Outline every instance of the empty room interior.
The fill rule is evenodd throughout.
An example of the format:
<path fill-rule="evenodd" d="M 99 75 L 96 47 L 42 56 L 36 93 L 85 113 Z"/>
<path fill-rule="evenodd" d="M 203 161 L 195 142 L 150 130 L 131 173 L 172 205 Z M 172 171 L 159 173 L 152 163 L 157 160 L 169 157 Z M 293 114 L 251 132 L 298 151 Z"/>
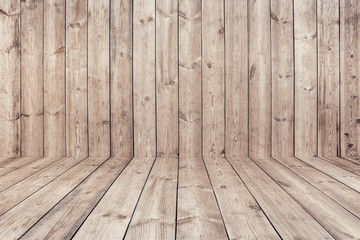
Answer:
<path fill-rule="evenodd" d="M 360 0 L 0 0 L 0 239 L 77 239 L 81 240 L 124 239 L 176 239 L 193 240 L 278 239 L 311 240 L 334 239 L 360 239 Z"/>

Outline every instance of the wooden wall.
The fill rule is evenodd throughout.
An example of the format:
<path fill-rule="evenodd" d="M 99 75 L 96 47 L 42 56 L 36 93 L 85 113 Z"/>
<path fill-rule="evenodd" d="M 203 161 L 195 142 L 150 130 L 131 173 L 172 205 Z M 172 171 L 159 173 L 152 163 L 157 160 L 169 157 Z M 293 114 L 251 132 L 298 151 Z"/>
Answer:
<path fill-rule="evenodd" d="M 357 159 L 360 149 L 359 58 L 359 0 L 295 0 L 291 1 L 269 0 L 246 1 L 228 0 L 170 0 L 72 0 L 3 0 L 0 5 L 0 154 L 6 157 L 31 156 L 119 156 L 123 157 L 142 156 L 188 157 L 261 156 L 315 156 L 332 157 L 341 156 Z"/>

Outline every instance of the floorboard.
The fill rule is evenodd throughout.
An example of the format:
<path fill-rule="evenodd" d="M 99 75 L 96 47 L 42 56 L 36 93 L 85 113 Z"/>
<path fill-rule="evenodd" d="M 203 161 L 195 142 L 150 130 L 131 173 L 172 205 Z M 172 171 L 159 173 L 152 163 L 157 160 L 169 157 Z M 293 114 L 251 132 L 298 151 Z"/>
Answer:
<path fill-rule="evenodd" d="M 227 239 L 227 233 L 223 222 L 221 216 L 206 170 L 204 163 L 201 157 L 180 157 L 179 168 L 178 202 L 177 217 L 177 239 Z"/>
<path fill-rule="evenodd" d="M 360 220 L 337 203 L 317 189 L 312 185 L 284 166 L 271 157 L 252 157 L 252 160 L 260 167 L 290 195 L 294 199 L 315 219 L 336 239 L 355 239 L 360 238 Z M 341 221 L 334 221 L 334 219 L 341 219 Z"/>
<path fill-rule="evenodd" d="M 355 162 L 347 159 L 336 157 L 328 157 L 326 158 L 321 158 L 319 159 L 325 160 L 331 163 L 336 166 L 344 169 L 355 174 L 360 176 L 360 162 Z M 322 162 L 321 160 L 320 162 Z"/>
<path fill-rule="evenodd" d="M 134 157 L 110 188 L 74 236 L 74 239 L 116 239 L 124 237 L 132 215 L 150 171 L 154 162 L 154 157 Z"/>
<path fill-rule="evenodd" d="M 106 158 L 98 157 L 90 157 L 75 167 L 47 185 L 13 208 L 0 217 L 0 225 L 2 230 L 0 233 L 0 239 L 17 239 L 20 237 L 39 220 L 62 199 L 90 174 L 102 163 L 106 160 Z"/>
<path fill-rule="evenodd" d="M 37 160 L 42 157 L 18 157 L 20 158 L 12 159 L 8 159 L 5 161 L 0 163 L 0 176 L 4 175 L 25 165 Z"/>
<path fill-rule="evenodd" d="M 216 197 L 218 201 L 220 210 L 224 220 L 228 233 L 230 239 L 280 239 L 276 232 L 255 200 L 244 184 L 233 169 L 229 163 L 225 158 L 203 158 L 213 186 Z"/>
<path fill-rule="evenodd" d="M 333 237 L 290 196 L 259 167 L 249 158 L 245 157 L 240 157 L 238 158 L 230 158 L 228 159 L 242 179 L 245 184 L 253 195 L 262 209 L 278 232 L 282 239 L 333 239 Z"/>
<path fill-rule="evenodd" d="M 104 163 L 90 175 L 69 194 L 63 199 L 25 234 L 21 239 L 69 239 L 76 231 L 108 189 L 130 160 L 128 157 L 124 158 L 120 158 L 112 157 Z"/>

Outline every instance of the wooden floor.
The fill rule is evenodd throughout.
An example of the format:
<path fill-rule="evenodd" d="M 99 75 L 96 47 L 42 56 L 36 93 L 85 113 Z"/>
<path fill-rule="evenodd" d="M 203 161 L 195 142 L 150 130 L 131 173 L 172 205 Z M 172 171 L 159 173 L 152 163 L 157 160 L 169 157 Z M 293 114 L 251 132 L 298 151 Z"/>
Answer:
<path fill-rule="evenodd" d="M 212 158 L 191 157 L 185 158 L 108 158 L 95 157 L 81 158 L 67 158 L 45 157 L 40 159 L 25 157 L 10 160 L 1 159 L 0 168 L 0 239 L 130 239 L 337 239 L 360 239 L 360 162 L 340 158 L 328 159 L 301 157 Z"/>

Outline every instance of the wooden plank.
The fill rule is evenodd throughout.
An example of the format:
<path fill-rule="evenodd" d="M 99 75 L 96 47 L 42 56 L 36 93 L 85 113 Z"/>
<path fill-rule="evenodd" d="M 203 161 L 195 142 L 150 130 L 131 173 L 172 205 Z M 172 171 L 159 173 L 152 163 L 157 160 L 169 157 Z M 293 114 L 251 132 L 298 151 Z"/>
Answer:
<path fill-rule="evenodd" d="M 0 7 L 1 11 L 0 18 L 0 34 L 2 39 L 0 42 L 0 100 L 1 104 L 0 113 L 0 156 L 5 157 L 15 157 L 20 156 L 20 2 L 18 1 L 5 0 L 1 2 Z"/>
<path fill-rule="evenodd" d="M 230 162 L 250 191 L 279 234 L 284 239 L 334 239 L 331 235 L 316 221 L 292 198 L 249 158 L 244 157 L 242 158 L 229 158 Z"/>
<path fill-rule="evenodd" d="M 249 45 L 249 128 L 249 154 L 255 156 L 266 156 L 270 155 L 271 133 L 271 86 L 270 63 L 270 20 L 269 22 L 270 10 L 269 1 L 265 0 L 260 0 L 256 1 L 248 1 Z"/>
<path fill-rule="evenodd" d="M 178 94 L 178 23 L 177 13 L 178 11 L 178 0 L 157 0 L 156 5 L 156 86 L 157 96 L 156 94 L 157 132 L 157 156 L 166 157 L 177 157 L 179 153 L 178 146 Z"/>
<path fill-rule="evenodd" d="M 341 132 L 341 156 L 347 157 L 359 160 L 360 134 L 360 107 L 358 94 L 360 90 L 359 78 L 360 72 L 359 62 L 360 58 L 359 51 L 360 53 L 360 23 L 358 17 L 360 13 L 360 2 L 357 0 L 346 1 L 342 0 L 340 2 L 340 48 L 341 84 Z"/>
<path fill-rule="evenodd" d="M 68 239 L 72 236 L 104 194 L 114 180 L 123 169 L 129 159 L 127 158 L 110 158 L 88 177 L 85 181 L 80 184 L 68 195 L 63 199 L 49 212 L 36 223 L 21 239 L 42 239 L 46 238 L 59 239 Z"/>
<path fill-rule="evenodd" d="M 21 156 L 43 156 L 43 83 L 43 24 L 43 0 L 25 0 L 20 2 L 21 4 L 21 88 Z"/>
<path fill-rule="evenodd" d="M 75 0 L 66 2 L 66 113 L 66 145 L 67 156 L 79 157 L 88 155 L 88 149 L 87 102 L 87 0 Z"/>
<path fill-rule="evenodd" d="M 10 210 L 0 217 L 0 227 L 2 230 L 0 233 L 0 239 L 17 239 L 21 236 L 44 215 L 51 209 L 65 196 L 71 191 L 90 174 L 102 163 L 107 159 L 105 158 L 95 158 L 89 157 L 83 165 L 78 165 L 49 184 Z M 20 215 L 22 216 L 21 218 L 17 217 Z"/>
<path fill-rule="evenodd" d="M 272 129 L 271 133 L 272 151 L 272 156 L 293 156 L 294 142 L 294 78 L 293 55 L 293 1 L 271 1 L 271 55 L 272 101 Z"/>
<path fill-rule="evenodd" d="M 4 175 L 23 166 L 32 162 L 40 158 L 41 157 L 21 157 L 13 159 L 11 158 L 6 161 L 0 163 L 0 176 Z"/>
<path fill-rule="evenodd" d="M 214 189 L 221 213 L 223 217 L 228 233 L 230 239 L 280 239 L 277 233 L 268 220 L 255 200 L 242 181 L 225 158 L 218 158 L 214 159 L 210 158 L 204 158 L 205 163 Z"/>
<path fill-rule="evenodd" d="M 83 161 L 85 157 L 78 158 L 68 157 L 62 159 L 47 167 L 39 171 L 14 185 L 0 193 L 1 198 L 0 203 L 0 215 L 4 214 L 7 211 L 15 206 L 22 201 L 60 176 L 66 172 L 70 169 Z"/>
<path fill-rule="evenodd" d="M 158 157 L 155 162 L 138 203 L 129 226 L 125 239 L 139 239 L 145 236 L 149 239 L 173 239 L 175 235 L 176 217 L 177 180 L 178 158 L 166 158 Z"/>
<path fill-rule="evenodd" d="M 316 1 L 310 0 L 294 0 L 294 35 L 295 85 L 295 140 L 295 156 L 317 156 L 317 55 L 315 54 L 317 50 L 317 42 Z"/>
<path fill-rule="evenodd" d="M 109 189 L 102 199 L 94 209 L 75 235 L 73 239 L 100 239 L 123 238 L 125 234 L 128 225 L 131 219 L 132 214 L 135 208 L 143 187 L 154 161 L 154 158 L 135 157 L 131 161 Z"/>
<path fill-rule="evenodd" d="M 323 0 L 317 2 L 318 36 L 318 118 L 318 155 L 324 157 L 335 157 L 340 153 L 339 140 L 339 58 L 339 0 L 331 0 L 327 1 Z"/>
<path fill-rule="evenodd" d="M 225 103 L 224 94 L 224 38 L 225 27 L 224 24 L 224 5 L 222 0 L 202 1 L 202 109 L 203 119 L 202 117 L 203 127 L 203 156 L 212 157 L 225 157 L 225 123 L 224 116 L 225 112 L 224 101 Z"/>
<path fill-rule="evenodd" d="M 110 5 L 108 0 L 89 0 L 88 3 L 88 101 L 89 141 L 89 156 L 110 156 L 110 123 L 109 70 L 109 11 Z"/>
<path fill-rule="evenodd" d="M 177 239 L 227 239 L 227 235 L 225 227 L 221 217 L 220 211 L 217 205 L 213 190 L 208 177 L 204 163 L 201 157 L 180 157 L 179 169 L 178 198 L 177 227 Z"/>
<path fill-rule="evenodd" d="M 225 151 L 227 157 L 248 156 L 248 26 L 247 1 L 242 1 L 233 0 L 225 2 L 225 55 L 226 105 L 226 118 Z"/>
<path fill-rule="evenodd" d="M 21 181 L 36 173 L 45 168 L 55 163 L 63 157 L 43 157 L 26 165 L 6 174 L 0 177 L 0 192 Z"/>
<path fill-rule="evenodd" d="M 201 45 L 201 0 L 184 0 L 179 2 L 179 127 L 180 155 L 186 157 L 196 156 L 200 157 L 202 153 L 202 149 L 201 128 L 202 124 L 201 95 Z"/>
<path fill-rule="evenodd" d="M 156 127 L 155 104 L 155 87 L 156 83 L 155 66 L 155 0 L 136 0 L 132 3 L 134 7 L 133 12 L 133 71 L 134 105 L 133 109 L 134 113 L 134 144 L 135 142 L 134 156 L 139 157 L 145 157 L 156 156 L 156 136 L 155 131 Z"/>
<path fill-rule="evenodd" d="M 324 173 L 296 158 L 284 157 L 276 157 L 276 161 L 277 160 L 311 184 L 352 213 L 358 217 L 360 217 L 360 194 L 352 189 L 341 183 L 335 178 L 330 177 Z"/>
<path fill-rule="evenodd" d="M 44 156 L 65 156 L 66 152 L 66 135 L 65 115 L 66 105 L 65 100 L 66 96 L 65 87 L 65 0 L 52 0 L 48 1 L 44 1 L 44 60 L 44 128 Z"/>
<path fill-rule="evenodd" d="M 333 159 L 328 159 L 305 157 L 301 157 L 300 159 L 308 164 L 334 178 L 348 186 L 360 192 L 360 170 L 359 165 L 357 168 L 355 173 L 349 171 L 349 168 L 351 168 L 351 165 L 345 165 L 347 160 L 341 161 L 341 159 L 331 158 Z"/>
<path fill-rule="evenodd" d="M 303 179 L 275 160 L 270 157 L 265 157 L 263 158 L 253 158 L 254 161 L 270 176 L 292 197 L 315 219 L 336 239 L 353 239 L 359 238 L 360 234 L 359 223 L 360 225 L 360 219 L 356 217 L 330 198 L 314 187 Z"/>
<path fill-rule="evenodd" d="M 133 155 L 133 138 L 132 107 L 132 1 L 128 0 L 121 0 L 119 1 L 110 1 L 111 5 L 110 10 L 110 63 L 111 83 L 110 82 L 111 100 L 111 156 L 130 157 Z"/>

